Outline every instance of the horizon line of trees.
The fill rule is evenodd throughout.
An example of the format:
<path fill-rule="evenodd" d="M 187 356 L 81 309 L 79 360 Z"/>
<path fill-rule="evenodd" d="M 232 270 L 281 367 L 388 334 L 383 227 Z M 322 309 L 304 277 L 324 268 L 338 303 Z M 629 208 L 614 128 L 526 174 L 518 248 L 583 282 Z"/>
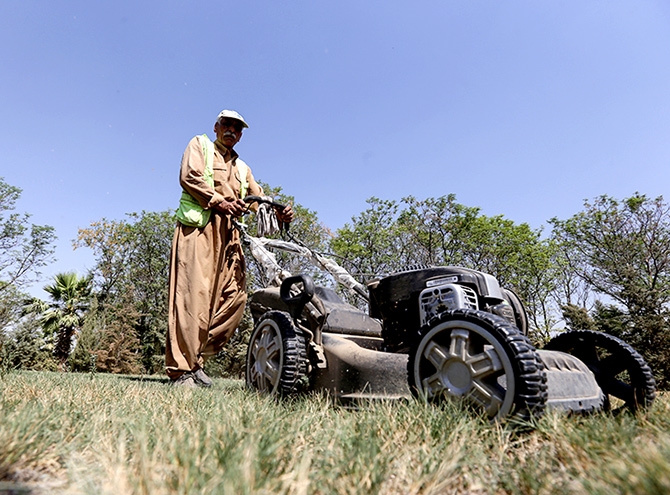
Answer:
<path fill-rule="evenodd" d="M 670 378 L 670 207 L 662 197 L 651 199 L 638 193 L 621 200 L 604 195 L 585 201 L 582 210 L 566 220 L 551 218 L 549 233 L 503 217 L 482 215 L 479 208 L 458 204 L 455 194 L 421 200 L 411 196 L 399 200 L 367 199 L 368 208 L 334 233 L 320 223 L 317 213 L 295 203 L 297 217 L 291 228 L 294 235 L 319 252 L 328 253 L 362 282 L 414 265 L 458 265 L 493 274 L 503 286 L 516 292 L 528 311 L 531 339 L 540 348 L 554 332 L 565 327 L 604 331 L 621 338 L 641 352 L 654 371 L 659 387 L 667 388 Z M 45 301 L 27 297 L 22 290 L 52 258 L 55 235 L 52 227 L 30 225 L 29 216 L 13 212 L 21 190 L 0 181 L 0 367 L 124 373 L 162 373 L 165 341 L 169 256 L 175 220 L 173 211 L 132 213 L 122 220 L 102 219 L 80 230 L 74 248 L 91 248 L 97 261 L 88 275 L 59 274 L 45 289 L 51 300 Z M 205 365 L 211 374 L 239 376 L 243 368 L 247 340 L 253 323 L 247 315 L 227 348 Z M 276 258 L 290 273 L 309 272 L 320 284 L 331 284 L 330 278 L 299 259 L 281 252 Z M 249 291 L 263 286 L 263 273 L 248 254 Z M 263 186 L 278 201 L 295 201 L 277 188 Z"/>

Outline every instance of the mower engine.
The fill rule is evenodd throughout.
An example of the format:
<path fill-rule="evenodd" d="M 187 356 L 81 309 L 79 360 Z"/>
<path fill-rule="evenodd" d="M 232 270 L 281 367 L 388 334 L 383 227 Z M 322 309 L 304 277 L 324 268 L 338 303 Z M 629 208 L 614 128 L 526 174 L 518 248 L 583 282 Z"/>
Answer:
<path fill-rule="evenodd" d="M 463 308 L 478 309 L 477 296 L 474 290 L 466 286 L 450 283 L 439 286 L 427 288 L 419 294 L 419 304 L 420 322 L 421 326 L 425 325 L 432 319 L 447 311 Z"/>
<path fill-rule="evenodd" d="M 524 332 L 526 327 L 526 316 L 520 303 L 517 307 L 511 304 L 513 294 L 501 288 L 496 278 L 489 274 L 465 268 L 445 266 L 447 267 L 424 267 L 400 272 L 372 282 L 368 286 L 370 297 L 370 316 L 380 319 L 383 323 L 383 332 L 386 348 L 389 352 L 406 352 L 420 329 L 445 312 L 460 309 L 480 310 L 501 316 Z"/>

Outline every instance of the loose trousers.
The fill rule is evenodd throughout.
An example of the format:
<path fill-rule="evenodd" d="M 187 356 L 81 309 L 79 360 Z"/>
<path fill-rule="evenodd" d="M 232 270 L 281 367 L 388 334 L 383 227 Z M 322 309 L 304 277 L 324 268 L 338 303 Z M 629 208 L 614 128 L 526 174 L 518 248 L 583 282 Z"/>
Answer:
<path fill-rule="evenodd" d="M 218 353 L 233 335 L 242 318 L 246 301 L 245 263 L 238 232 L 232 228 L 229 218 L 223 215 L 213 213 L 208 224 L 202 228 L 188 227 L 178 223 L 174 235 L 171 253 L 168 308 L 169 314 L 166 347 L 166 370 L 169 377 L 174 379 L 186 372 L 202 367 L 205 359 Z"/>

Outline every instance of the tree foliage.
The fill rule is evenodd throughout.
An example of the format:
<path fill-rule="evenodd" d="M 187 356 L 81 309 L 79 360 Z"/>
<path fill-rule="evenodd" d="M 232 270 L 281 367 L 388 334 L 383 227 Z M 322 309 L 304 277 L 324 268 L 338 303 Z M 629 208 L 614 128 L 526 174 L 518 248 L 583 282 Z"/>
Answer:
<path fill-rule="evenodd" d="M 137 321 L 142 318 L 132 301 L 122 299 L 114 304 L 106 303 L 104 310 L 98 313 L 99 317 L 97 322 L 99 339 L 94 355 L 97 370 L 112 373 L 137 374 L 143 371 L 141 349 L 137 328 Z"/>
<path fill-rule="evenodd" d="M 670 382 L 670 307 L 670 206 L 661 198 L 651 199 L 637 193 L 629 198 L 618 200 L 608 196 L 602 196 L 584 203 L 584 210 L 566 220 L 552 219 L 553 235 L 562 247 L 565 262 L 577 277 L 593 291 L 599 299 L 604 298 L 605 302 L 596 302 L 591 315 L 596 328 L 621 337 L 643 353 L 656 373 L 658 381 L 663 385 Z"/>
<path fill-rule="evenodd" d="M 0 331 L 16 321 L 19 311 L 22 288 L 38 279 L 41 269 L 51 260 L 54 251 L 53 244 L 56 238 L 53 227 L 49 226 L 30 224 L 30 214 L 15 212 L 16 204 L 22 192 L 20 188 L 10 185 L 0 178 Z"/>
<path fill-rule="evenodd" d="M 551 260 L 555 249 L 552 243 L 541 238 L 541 231 L 532 229 L 526 224 L 517 224 L 501 216 L 489 217 L 481 214 L 478 208 L 457 204 L 454 194 L 442 197 L 419 200 L 411 196 L 403 199 L 402 203 L 374 198 L 368 200 L 369 208 L 337 232 L 331 243 L 332 250 L 343 259 L 347 268 L 362 279 L 369 279 L 416 265 L 443 265 L 462 266 L 487 272 L 497 277 L 503 286 L 515 290 L 529 308 L 535 332 L 543 338 L 554 323 L 554 308 L 548 307 L 547 296 L 553 288 Z"/>
<path fill-rule="evenodd" d="M 637 194 L 622 201 L 606 196 L 599 197 L 593 203 L 585 202 L 583 211 L 564 221 L 552 219 L 555 236 L 570 247 L 566 254 L 578 276 L 600 293 L 604 294 L 626 307 L 631 315 L 659 314 L 662 308 L 670 302 L 670 207 L 660 198 L 651 200 L 642 195 Z"/>
<path fill-rule="evenodd" d="M 54 371 L 58 370 L 58 364 L 53 355 L 53 340 L 45 335 L 39 323 L 39 315 L 31 314 L 23 317 L 10 332 L 0 336 L 0 370 L 23 369 L 42 371 Z"/>
<path fill-rule="evenodd" d="M 352 224 L 348 223 L 336 232 L 330 243 L 331 250 L 338 256 L 349 271 L 363 281 L 369 280 L 381 274 L 395 271 L 407 262 L 412 263 L 405 251 L 400 234 L 398 220 L 399 204 L 393 200 L 383 200 L 373 197 L 366 201 L 370 206 L 358 216 L 352 218 Z"/>

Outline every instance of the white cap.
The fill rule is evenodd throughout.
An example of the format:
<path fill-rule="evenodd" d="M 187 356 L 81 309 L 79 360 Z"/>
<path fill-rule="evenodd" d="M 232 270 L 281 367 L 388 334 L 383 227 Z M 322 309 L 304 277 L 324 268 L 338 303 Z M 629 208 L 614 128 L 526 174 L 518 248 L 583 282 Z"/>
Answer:
<path fill-rule="evenodd" d="M 234 119 L 240 121 L 243 125 L 243 127 L 247 128 L 249 127 L 242 116 L 237 112 L 233 110 L 222 110 L 219 114 L 217 118 L 217 122 L 221 120 L 223 118 L 229 118 Z"/>

